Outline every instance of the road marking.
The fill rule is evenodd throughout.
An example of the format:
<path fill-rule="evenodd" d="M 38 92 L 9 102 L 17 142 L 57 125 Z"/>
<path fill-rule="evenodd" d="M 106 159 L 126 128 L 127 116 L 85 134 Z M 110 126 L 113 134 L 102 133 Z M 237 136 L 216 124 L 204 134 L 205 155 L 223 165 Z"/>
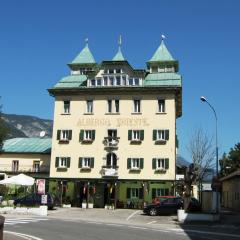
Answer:
<path fill-rule="evenodd" d="M 34 222 L 45 221 L 50 219 L 45 219 L 29 218 L 16 218 L 14 219 L 6 219 L 6 220 L 4 224 L 5 225 L 9 225 L 24 224 Z"/>
<path fill-rule="evenodd" d="M 148 224 L 152 224 L 158 222 L 156 221 L 152 221 L 150 222 L 146 223 Z"/>
<path fill-rule="evenodd" d="M 86 223 L 95 224 L 99 224 L 99 225 L 104 223 L 91 221 L 86 221 Z"/>
<path fill-rule="evenodd" d="M 129 216 L 128 217 L 126 220 L 127 221 L 133 217 L 135 215 L 140 212 L 142 211 L 138 210 L 136 211 Z"/>
<path fill-rule="evenodd" d="M 113 226 L 122 227 L 124 225 L 118 224 L 104 224 L 108 226 Z"/>
<path fill-rule="evenodd" d="M 130 228 L 139 229 L 144 230 L 148 230 L 148 228 L 141 227 L 135 226 L 127 226 Z"/>
<path fill-rule="evenodd" d="M 25 239 L 32 240 L 43 240 L 45 239 L 39 238 L 34 236 L 21 233 L 8 231 L 4 231 L 4 233 L 6 233 L 21 237 Z"/>

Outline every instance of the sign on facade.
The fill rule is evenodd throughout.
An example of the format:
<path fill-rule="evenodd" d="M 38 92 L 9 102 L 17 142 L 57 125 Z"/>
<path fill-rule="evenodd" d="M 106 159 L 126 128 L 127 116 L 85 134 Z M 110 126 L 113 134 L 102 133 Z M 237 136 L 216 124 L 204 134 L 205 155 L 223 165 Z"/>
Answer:
<path fill-rule="evenodd" d="M 41 195 L 41 204 L 47 204 L 47 195 Z"/>
<path fill-rule="evenodd" d="M 38 179 L 37 182 L 37 190 L 38 194 L 45 194 L 45 179 Z"/>

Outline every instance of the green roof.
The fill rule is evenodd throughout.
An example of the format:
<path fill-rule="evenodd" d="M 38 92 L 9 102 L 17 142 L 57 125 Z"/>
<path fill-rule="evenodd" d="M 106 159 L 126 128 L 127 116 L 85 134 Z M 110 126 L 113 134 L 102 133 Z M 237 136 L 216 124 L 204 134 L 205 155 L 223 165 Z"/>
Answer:
<path fill-rule="evenodd" d="M 165 44 L 164 45 L 164 41 L 162 40 L 160 45 L 156 51 L 155 52 L 153 56 L 149 61 L 150 62 L 167 61 L 175 61 L 174 59 L 168 50 Z"/>
<path fill-rule="evenodd" d="M 96 63 L 94 58 L 89 48 L 88 49 L 88 44 L 86 44 L 85 48 L 81 51 L 77 57 L 73 60 L 71 64 L 90 64 L 88 63 L 94 64 Z"/>
<path fill-rule="evenodd" d="M 113 61 L 125 61 L 125 60 L 121 51 L 121 48 L 119 47 L 118 51 L 112 60 Z"/>
<path fill-rule="evenodd" d="M 51 153 L 51 143 L 52 139 L 50 138 L 14 138 L 5 141 L 1 151 L 3 152 L 10 153 Z"/>
<path fill-rule="evenodd" d="M 55 88 L 66 88 L 79 87 L 83 85 L 87 79 L 87 76 L 85 75 L 70 75 L 68 76 L 67 76 L 61 79 L 54 87 Z"/>
<path fill-rule="evenodd" d="M 176 86 L 181 87 L 182 83 L 181 85 L 182 80 L 181 79 L 181 75 L 176 73 L 172 73 L 173 72 L 169 73 L 152 73 L 148 74 L 144 80 L 144 86 Z"/>

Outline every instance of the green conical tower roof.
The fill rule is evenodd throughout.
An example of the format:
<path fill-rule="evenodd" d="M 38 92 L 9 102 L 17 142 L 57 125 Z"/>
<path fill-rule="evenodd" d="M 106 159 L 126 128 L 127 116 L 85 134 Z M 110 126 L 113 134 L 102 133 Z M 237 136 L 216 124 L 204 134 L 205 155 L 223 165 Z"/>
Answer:
<path fill-rule="evenodd" d="M 86 45 L 78 55 L 72 62 L 71 64 L 94 64 L 96 63 L 94 58 L 88 46 L 88 43 L 86 43 Z"/>
<path fill-rule="evenodd" d="M 125 60 L 121 51 L 121 48 L 119 47 L 118 51 L 114 57 L 113 57 L 112 61 L 125 61 Z"/>
<path fill-rule="evenodd" d="M 155 52 L 153 56 L 149 61 L 150 62 L 167 61 L 175 61 L 174 59 L 168 50 L 163 40 L 162 40 L 160 45 L 156 51 Z"/>

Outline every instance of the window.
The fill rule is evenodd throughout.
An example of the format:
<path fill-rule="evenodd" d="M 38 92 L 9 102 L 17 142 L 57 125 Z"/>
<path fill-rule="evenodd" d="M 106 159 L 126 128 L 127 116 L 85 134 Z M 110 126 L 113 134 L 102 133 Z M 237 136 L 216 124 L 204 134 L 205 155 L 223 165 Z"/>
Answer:
<path fill-rule="evenodd" d="M 144 139 L 144 130 L 128 130 L 128 140 L 133 141 L 143 141 Z"/>
<path fill-rule="evenodd" d="M 116 76 L 116 85 L 120 86 L 121 84 L 121 80 L 120 76 Z"/>
<path fill-rule="evenodd" d="M 65 100 L 64 102 L 63 111 L 64 114 L 70 114 L 70 101 L 69 100 Z"/>
<path fill-rule="evenodd" d="M 134 107 L 133 111 L 134 109 L 134 113 L 140 113 L 141 111 L 140 104 L 140 100 L 139 99 L 135 99 L 134 101 L 133 99 Z"/>
<path fill-rule="evenodd" d="M 131 78 L 129 78 L 129 85 L 133 85 L 133 79 Z"/>
<path fill-rule="evenodd" d="M 134 85 L 139 85 L 139 78 L 135 78 L 134 81 Z"/>
<path fill-rule="evenodd" d="M 117 165 L 117 157 L 115 153 L 109 153 L 107 154 L 106 165 L 108 167 L 115 168 Z"/>
<path fill-rule="evenodd" d="M 109 69 L 108 72 L 109 74 L 113 74 L 114 73 L 114 69 Z"/>
<path fill-rule="evenodd" d="M 68 141 L 72 139 L 72 130 L 58 130 L 57 133 L 57 140 L 62 141 Z"/>
<path fill-rule="evenodd" d="M 152 198 L 164 196 L 168 196 L 169 194 L 169 189 L 167 188 L 152 188 Z M 166 198 L 162 199 L 162 200 L 166 200 Z M 160 200 L 161 201 L 161 197 Z"/>
<path fill-rule="evenodd" d="M 139 196 L 139 189 L 137 188 L 131 188 L 131 198 L 138 198 Z"/>
<path fill-rule="evenodd" d="M 116 73 L 121 73 L 123 71 L 120 69 L 116 69 L 116 71 L 115 69 Z"/>
<path fill-rule="evenodd" d="M 87 109 L 87 113 L 93 113 L 93 100 L 88 100 L 86 101 L 87 107 L 86 111 Z"/>
<path fill-rule="evenodd" d="M 12 163 L 12 170 L 13 172 L 17 172 L 19 169 L 19 161 L 17 160 L 13 160 Z"/>
<path fill-rule="evenodd" d="M 91 86 L 95 86 L 96 84 L 96 83 L 95 79 L 92 79 L 91 82 Z"/>
<path fill-rule="evenodd" d="M 82 141 L 91 141 L 95 140 L 95 130 L 81 130 L 80 133 L 79 140 Z"/>
<path fill-rule="evenodd" d="M 101 86 L 102 84 L 102 79 L 101 78 L 97 78 L 96 80 L 97 82 L 97 86 Z"/>
<path fill-rule="evenodd" d="M 108 84 L 108 77 L 104 77 L 104 86 L 107 86 Z"/>
<path fill-rule="evenodd" d="M 169 159 L 167 158 L 153 158 L 152 161 L 152 169 L 157 170 L 165 170 L 169 169 Z"/>
<path fill-rule="evenodd" d="M 70 157 L 56 157 L 55 167 L 58 168 L 69 168 L 70 166 Z"/>
<path fill-rule="evenodd" d="M 169 140 L 169 130 L 153 130 L 153 140 L 156 141 L 164 141 Z"/>
<path fill-rule="evenodd" d="M 160 113 L 164 113 L 165 111 L 165 100 L 161 99 L 158 99 L 158 112 Z"/>
<path fill-rule="evenodd" d="M 138 158 L 132 158 L 131 161 L 131 169 L 139 169 L 140 167 L 140 159 Z"/>
<path fill-rule="evenodd" d="M 34 161 L 33 164 L 33 172 L 40 172 L 40 161 Z"/>
<path fill-rule="evenodd" d="M 79 168 L 85 169 L 89 169 L 94 167 L 94 158 L 88 157 L 80 157 L 79 160 Z"/>
<path fill-rule="evenodd" d="M 108 105 L 108 113 L 119 113 L 119 100 L 117 99 L 113 100 L 109 100 L 107 101 Z"/>
<path fill-rule="evenodd" d="M 133 198 L 143 199 L 143 188 L 138 188 L 134 187 L 136 188 L 127 188 L 127 199 L 135 199 Z M 131 204 L 130 202 L 130 206 L 131 208 Z M 132 207 L 134 207 L 133 205 Z"/>
<path fill-rule="evenodd" d="M 127 161 L 127 169 L 134 170 L 138 170 L 143 169 L 143 165 L 144 159 L 142 158 L 128 158 Z"/>
<path fill-rule="evenodd" d="M 112 86 L 114 85 L 114 77 L 109 77 L 109 85 Z"/>
<path fill-rule="evenodd" d="M 126 76 L 122 76 L 122 85 L 126 85 Z"/>

